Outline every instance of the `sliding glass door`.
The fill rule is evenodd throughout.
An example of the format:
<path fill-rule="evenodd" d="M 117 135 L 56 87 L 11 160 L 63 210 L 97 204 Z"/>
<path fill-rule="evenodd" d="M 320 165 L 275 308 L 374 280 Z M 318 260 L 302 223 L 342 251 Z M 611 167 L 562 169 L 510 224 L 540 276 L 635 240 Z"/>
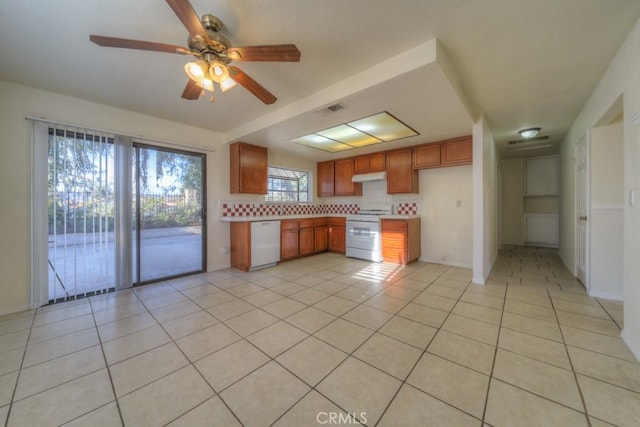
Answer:
<path fill-rule="evenodd" d="M 204 271 L 205 267 L 205 235 L 204 206 L 205 182 L 204 155 L 139 144 L 134 144 L 133 203 L 134 283 L 139 284 Z"/>
<path fill-rule="evenodd" d="M 36 140 L 34 147 L 34 171 L 44 171 L 35 178 L 34 214 L 38 224 L 38 251 L 34 258 L 39 282 L 34 300 L 41 304 L 47 301 L 58 301 L 93 295 L 107 291 L 204 271 L 206 256 L 204 209 L 205 203 L 205 155 L 134 143 L 129 138 L 90 131 L 38 124 L 33 127 Z"/>

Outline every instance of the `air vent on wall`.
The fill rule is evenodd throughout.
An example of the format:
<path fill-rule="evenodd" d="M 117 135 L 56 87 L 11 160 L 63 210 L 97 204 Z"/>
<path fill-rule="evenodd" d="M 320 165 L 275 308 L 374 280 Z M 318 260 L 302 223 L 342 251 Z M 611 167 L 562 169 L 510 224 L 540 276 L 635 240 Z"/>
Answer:
<path fill-rule="evenodd" d="M 511 145 L 526 143 L 530 143 L 547 141 L 551 140 L 549 135 L 543 135 L 545 136 L 540 136 L 532 138 L 525 139 L 521 139 L 509 141 L 508 140 L 508 144 Z"/>

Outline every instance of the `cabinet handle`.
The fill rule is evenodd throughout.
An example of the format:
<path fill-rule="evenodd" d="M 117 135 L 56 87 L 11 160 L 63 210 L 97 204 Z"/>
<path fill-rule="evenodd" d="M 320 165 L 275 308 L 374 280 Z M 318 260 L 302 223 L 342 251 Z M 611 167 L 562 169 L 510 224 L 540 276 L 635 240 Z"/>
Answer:
<path fill-rule="evenodd" d="M 579 216 L 579 220 L 583 221 L 587 221 L 587 217 L 586 215 L 584 216 Z"/>

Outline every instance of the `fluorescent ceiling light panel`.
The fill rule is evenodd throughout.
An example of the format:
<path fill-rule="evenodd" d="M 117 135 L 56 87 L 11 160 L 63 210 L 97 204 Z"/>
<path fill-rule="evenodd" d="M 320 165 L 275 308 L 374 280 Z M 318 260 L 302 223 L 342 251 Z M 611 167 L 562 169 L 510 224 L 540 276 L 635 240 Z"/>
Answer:
<path fill-rule="evenodd" d="M 311 134 L 303 136 L 290 140 L 293 142 L 315 148 L 330 152 L 337 152 L 354 148 L 350 146 L 324 137 L 319 135 L 314 134 Z"/>
<path fill-rule="evenodd" d="M 347 125 L 340 125 L 338 126 L 317 132 L 318 135 L 337 141 L 347 144 L 353 147 L 360 147 L 383 142 L 383 141 L 368 134 L 362 132 L 354 128 Z"/>
<path fill-rule="evenodd" d="M 418 135 L 418 133 L 397 119 L 387 112 L 383 112 L 365 118 L 348 123 L 348 125 L 374 136 L 386 142 L 407 137 Z"/>
<path fill-rule="evenodd" d="M 404 124 L 387 112 L 382 112 L 368 117 L 319 131 L 315 133 L 299 137 L 291 140 L 293 142 L 331 152 L 335 152 L 386 142 L 417 135 L 417 132 Z"/>

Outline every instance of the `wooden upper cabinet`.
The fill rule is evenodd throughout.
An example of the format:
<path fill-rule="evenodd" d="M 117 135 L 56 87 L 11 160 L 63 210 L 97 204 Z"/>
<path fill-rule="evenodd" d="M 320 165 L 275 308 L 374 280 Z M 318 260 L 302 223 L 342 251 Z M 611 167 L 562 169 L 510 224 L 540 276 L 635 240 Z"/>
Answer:
<path fill-rule="evenodd" d="M 334 196 L 345 196 L 362 195 L 362 184 L 352 182 L 352 178 L 355 173 L 355 163 L 353 158 L 348 158 L 334 161 Z"/>
<path fill-rule="evenodd" d="M 418 193 L 418 170 L 414 170 L 412 166 L 412 148 L 407 148 L 387 152 L 386 162 L 387 180 L 387 194 L 408 193 Z"/>
<path fill-rule="evenodd" d="M 441 144 L 441 166 L 450 166 L 472 164 L 473 151 L 472 146 L 472 136 L 465 136 L 465 137 L 444 141 Z"/>
<path fill-rule="evenodd" d="M 413 169 L 419 169 L 439 167 L 441 164 L 441 144 L 435 143 L 416 147 L 413 150 Z"/>
<path fill-rule="evenodd" d="M 380 172 L 385 171 L 386 165 L 386 153 L 381 152 L 355 157 L 355 174 L 361 174 L 375 172 Z"/>
<path fill-rule="evenodd" d="M 334 195 L 334 161 L 329 161 L 325 162 L 317 162 L 317 197 L 330 197 Z"/>
<path fill-rule="evenodd" d="M 268 153 L 267 148 L 244 143 L 242 142 L 237 142 L 230 145 L 230 194 L 242 193 L 255 194 L 267 194 L 267 183 Z"/>

